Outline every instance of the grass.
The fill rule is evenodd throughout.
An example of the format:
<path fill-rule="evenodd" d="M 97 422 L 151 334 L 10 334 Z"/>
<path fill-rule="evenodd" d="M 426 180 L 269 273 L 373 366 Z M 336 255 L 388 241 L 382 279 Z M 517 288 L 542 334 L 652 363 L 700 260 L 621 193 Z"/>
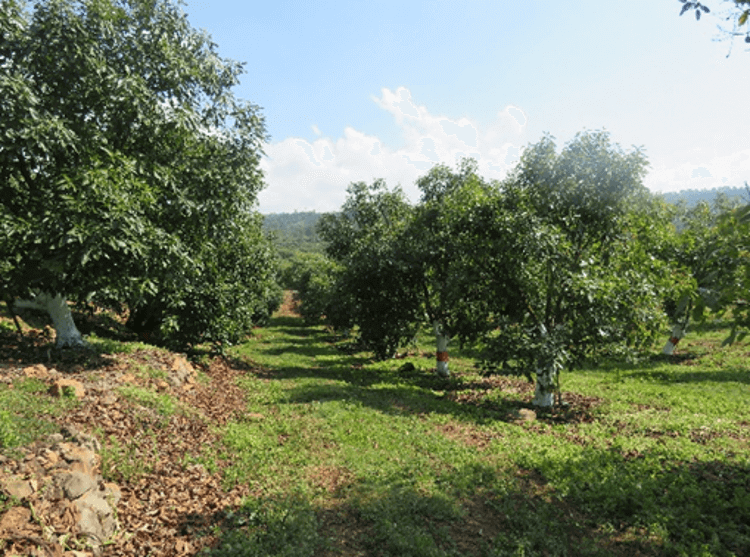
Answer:
<path fill-rule="evenodd" d="M 172 416 L 178 409 L 179 403 L 167 393 L 160 394 L 150 389 L 129 385 L 118 387 L 118 392 L 125 398 L 132 402 L 141 406 L 155 410 L 160 416 Z"/>
<path fill-rule="evenodd" d="M 405 359 L 374 362 L 367 353 L 351 352 L 322 328 L 306 328 L 293 317 L 276 318 L 231 354 L 260 368 L 241 379 L 248 396 L 247 418 L 227 424 L 223 431 L 225 484 L 248 483 L 254 494 L 212 555 L 388 555 L 441 556 L 468 555 L 675 555 L 738 556 L 750 553 L 750 468 L 747 345 L 720 347 L 725 331 L 711 331 L 686 339 L 673 359 L 656 355 L 638 364 L 608 362 L 563 376 L 563 389 L 572 403 L 571 411 L 524 422 L 513 420 L 513 410 L 526 405 L 531 396 L 522 380 L 508 379 L 488 380 L 477 373 L 473 359 L 457 350 L 451 352 L 452 379 L 435 378 L 429 335 Z M 414 371 L 401 371 L 405 362 L 413 363 Z"/>
<path fill-rule="evenodd" d="M 198 457 L 185 455 L 186 463 L 199 462 L 210 472 L 221 471 L 225 487 L 244 484 L 252 495 L 213 526 L 219 541 L 205 556 L 347 556 L 352 555 L 442 557 L 659 555 L 722 557 L 750 555 L 750 379 L 747 342 L 722 348 L 726 332 L 719 323 L 684 339 L 673 358 L 655 353 L 636 363 L 604 361 L 562 377 L 562 388 L 571 408 L 528 420 L 519 419 L 519 410 L 529 407 L 533 387 L 521 379 L 480 375 L 472 351 L 451 350 L 451 379 L 440 379 L 434 375 L 434 348 L 428 330 L 404 358 L 379 362 L 320 327 L 305 327 L 297 317 L 277 317 L 230 352 L 229 357 L 251 366 L 239 382 L 246 394 L 246 414 L 220 428 L 221 447 L 200 449 Z M 24 445 L 56 429 L 48 418 L 77 404 L 74 399 L 43 396 L 47 385 L 35 379 L 0 385 L 0 445 L 5 449 Z M 120 442 L 102 433 L 102 471 L 107 479 L 129 482 L 149 472 L 147 452 L 156 440 Z M 166 394 L 133 385 L 117 387 L 133 412 L 161 420 L 190 409 Z M 143 348 L 139 344 L 92 335 L 88 338 L 98 353 L 131 354 Z M 136 364 L 132 373 L 148 380 L 164 380 L 164 372 L 148 364 Z"/>
<path fill-rule="evenodd" d="M 78 404 L 75 397 L 63 397 L 57 398 L 46 396 L 49 387 L 42 381 L 32 378 L 26 378 L 10 384 L 0 384 L 0 451 L 5 452 L 20 446 L 27 445 L 45 436 L 58 431 L 58 426 L 54 424 L 50 418 L 63 412 Z"/>

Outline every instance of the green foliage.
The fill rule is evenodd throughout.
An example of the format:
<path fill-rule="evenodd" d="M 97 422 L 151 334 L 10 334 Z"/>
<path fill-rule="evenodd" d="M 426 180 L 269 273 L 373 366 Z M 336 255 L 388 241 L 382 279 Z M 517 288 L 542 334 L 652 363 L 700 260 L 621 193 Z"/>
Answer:
<path fill-rule="evenodd" d="M 646 166 L 645 156 L 638 150 L 627 153 L 611 143 L 606 132 L 579 133 L 558 155 L 552 138 L 548 137 L 527 149 L 514 173 L 504 182 L 505 196 L 512 196 L 518 215 L 526 213 L 527 224 L 520 228 L 526 246 L 507 255 L 499 253 L 493 255 L 512 279 L 505 281 L 505 297 L 520 301 L 514 308 L 502 301 L 497 307 L 499 330 L 488 338 L 488 359 L 520 371 L 549 370 L 576 365 L 602 351 L 610 352 L 649 346 L 655 335 L 664 325 L 660 304 L 661 289 L 669 275 L 669 268 L 654 261 L 642 244 L 644 232 L 641 227 L 649 213 L 652 200 L 641 182 Z M 492 299 L 502 299 L 502 293 L 496 290 Z"/>
<path fill-rule="evenodd" d="M 447 525 L 451 522 L 460 519 L 460 511 L 451 499 L 440 495 L 426 496 L 411 489 L 400 489 L 396 488 L 380 499 L 363 504 L 362 518 L 372 524 L 372 534 L 365 542 L 370 551 L 384 556 L 437 557 L 446 557 L 459 554 L 454 549 L 454 543 Z"/>
<path fill-rule="evenodd" d="M 325 215 L 319 222 L 319 233 L 326 242 L 326 254 L 343 269 L 338 274 L 333 302 L 326 314 L 334 328 L 347 329 L 356 323 L 361 341 L 381 358 L 389 357 L 402 342 L 414 334 L 414 324 L 419 321 L 419 302 L 413 284 L 413 276 L 400 259 L 395 240 L 402 232 L 411 209 L 401 188 L 389 190 L 383 180 L 377 180 L 370 185 L 360 182 L 349 185 L 347 199 L 340 213 Z"/>
<path fill-rule="evenodd" d="M 750 43 L 750 25 L 749 21 L 750 15 L 750 0 L 727 0 L 735 5 L 726 10 L 724 19 L 732 23 L 732 29 L 721 29 L 723 33 L 731 37 L 745 35 L 744 40 L 745 44 Z M 711 13 L 711 9 L 702 2 L 685 0 L 679 0 L 682 4 L 679 16 L 693 9 L 697 20 L 701 19 L 702 14 L 706 14 Z"/>
<path fill-rule="evenodd" d="M 299 257 L 294 271 L 295 277 L 292 282 L 295 292 L 295 298 L 299 303 L 299 311 L 307 324 L 317 324 L 322 317 L 328 317 L 331 322 L 339 323 L 335 311 L 340 305 L 337 297 L 341 294 L 336 292 L 335 288 L 337 277 L 341 270 L 340 266 L 322 255 L 314 254 L 309 254 Z"/>
<path fill-rule="evenodd" d="M 724 199 L 731 203 L 740 203 L 748 201 L 748 189 L 741 187 L 732 187 L 724 186 L 724 187 L 701 190 L 689 189 L 676 192 L 666 192 L 661 194 L 661 197 L 669 204 L 680 206 L 684 204 L 686 209 L 692 208 L 700 202 L 704 202 L 712 206 L 719 200 Z"/>
<path fill-rule="evenodd" d="M 2 410 L 0 413 L 0 448 L 7 448 L 17 446 L 20 442 L 20 438 L 16 429 L 17 426 L 8 411 Z"/>
<path fill-rule="evenodd" d="M 115 436 L 104 437 L 102 434 L 101 463 L 102 475 L 105 480 L 123 482 L 134 482 L 144 475 L 151 472 L 153 468 L 152 464 L 147 462 L 141 449 L 136 441 L 127 442 L 119 442 Z"/>
<path fill-rule="evenodd" d="M 167 0 L 153 2 L 96 0 L 40 2 L 3 2 L 0 8 L 0 59 L 5 60 L 0 86 L 3 119 L 0 123 L 0 231 L 1 289 L 10 297 L 26 297 L 35 289 L 111 305 L 128 305 L 133 329 L 153 339 L 180 344 L 208 341 L 227 342 L 236 341 L 252 320 L 267 318 L 269 294 L 275 280 L 271 246 L 260 232 L 261 220 L 251 213 L 263 181 L 259 163 L 265 131 L 260 109 L 231 95 L 243 65 L 219 57 L 208 35 L 193 29 L 177 4 Z"/>
<path fill-rule="evenodd" d="M 734 262 L 736 271 L 729 281 L 723 282 L 720 293 L 722 306 L 731 310 L 733 318 L 733 325 L 730 333 L 725 342 L 730 343 L 743 339 L 750 330 L 750 204 L 729 211 L 721 216 L 719 224 L 719 236 L 724 239 L 723 250 L 718 250 L 713 256 L 712 260 L 720 264 L 728 258 Z"/>
<path fill-rule="evenodd" d="M 322 241 L 317 232 L 317 224 L 323 214 L 314 212 L 295 212 L 264 215 L 263 228 L 264 232 L 270 235 L 280 254 L 284 257 L 293 252 L 312 253 L 322 253 L 323 249 Z"/>

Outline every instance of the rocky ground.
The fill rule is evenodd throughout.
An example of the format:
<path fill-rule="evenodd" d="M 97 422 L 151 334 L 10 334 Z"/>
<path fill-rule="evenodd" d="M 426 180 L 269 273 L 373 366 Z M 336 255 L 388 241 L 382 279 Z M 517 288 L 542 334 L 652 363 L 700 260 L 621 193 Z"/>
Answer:
<path fill-rule="evenodd" d="M 215 429 L 245 411 L 243 393 L 236 385 L 236 376 L 251 371 L 244 366 L 218 357 L 200 366 L 191 364 L 185 357 L 159 349 L 142 348 L 131 353 L 112 356 L 55 354 L 43 329 L 31 330 L 22 336 L 4 332 L 0 341 L 0 381 L 12 386 L 15 380 L 33 376 L 49 384 L 48 396 L 75 396 L 81 403 L 55 419 L 60 432 L 0 457 L 0 541 L 0 550 L 9 555 L 33 555 L 78 557 L 100 555 L 194 556 L 200 549 L 215 542 L 227 512 L 237 507 L 248 491 L 240 487 L 229 490 L 222 489 L 220 469 L 208 470 L 198 462 L 203 451 L 219 450 Z M 137 404 L 123 394 L 123 387 L 138 387 L 179 401 L 175 412 L 166 414 Z"/>

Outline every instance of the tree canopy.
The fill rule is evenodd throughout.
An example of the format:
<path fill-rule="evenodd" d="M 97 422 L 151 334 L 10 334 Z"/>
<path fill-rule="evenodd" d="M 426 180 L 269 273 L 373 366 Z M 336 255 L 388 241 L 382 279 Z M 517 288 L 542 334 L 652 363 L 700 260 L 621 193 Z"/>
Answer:
<path fill-rule="evenodd" d="M 130 325 L 142 332 L 185 342 L 230 340 L 264 312 L 274 283 L 270 247 L 260 231 L 261 221 L 253 212 L 257 194 L 264 185 L 259 163 L 266 134 L 260 108 L 231 94 L 244 65 L 219 57 L 209 36 L 192 28 L 178 5 L 168 0 L 55 0 L 31 3 L 15 0 L 0 2 L 0 111 L 0 165 L 2 288 L 5 298 L 26 297 L 40 291 L 111 304 L 126 304 L 130 311 Z"/>
<path fill-rule="evenodd" d="M 487 369 L 536 377 L 539 406 L 550 406 L 560 371 L 602 352 L 623 354 L 650 344 L 666 323 L 661 301 L 673 282 L 670 264 L 654 256 L 660 238 L 664 237 L 670 221 L 653 218 L 662 202 L 650 195 L 641 182 L 647 162 L 639 148 L 627 152 L 611 142 L 606 132 L 583 132 L 558 151 L 549 135 L 525 151 L 516 170 L 504 182 L 489 182 L 478 176 L 474 160 L 463 160 L 456 171 L 439 164 L 416 182 L 423 195 L 417 205 L 409 205 L 400 189 L 389 190 L 382 181 L 352 185 L 342 213 L 322 218 L 320 230 L 329 256 L 341 266 L 328 298 L 359 329 L 359 336 L 381 357 L 388 357 L 423 324 L 428 323 L 436 332 L 438 369 L 447 374 L 447 339 L 482 343 L 487 349 Z"/>

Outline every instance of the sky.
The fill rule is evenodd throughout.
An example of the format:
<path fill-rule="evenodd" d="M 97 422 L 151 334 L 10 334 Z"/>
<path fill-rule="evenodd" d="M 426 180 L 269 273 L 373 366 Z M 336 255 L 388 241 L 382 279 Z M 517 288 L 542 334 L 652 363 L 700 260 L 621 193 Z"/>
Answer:
<path fill-rule="evenodd" d="M 718 13 L 728 5 L 718 0 L 703 1 L 714 11 L 697 21 L 691 11 L 679 18 L 679 0 L 445 0 L 252 1 L 244 0 L 187 0 L 182 7 L 193 27 L 209 32 L 221 56 L 245 63 L 245 72 L 233 94 L 262 107 L 269 138 L 262 163 L 267 187 L 259 194 L 259 212 L 337 211 L 343 203 L 349 183 L 384 178 L 390 187 L 400 185 L 413 202 L 419 199 L 415 180 L 439 162 L 454 167 L 463 156 L 477 159 L 482 177 L 501 180 L 517 161 L 523 149 L 551 133 L 560 149 L 583 130 L 606 130 L 623 149 L 643 148 L 651 165 L 643 184 L 655 192 L 743 185 L 750 177 L 750 53 L 741 42 L 720 41 Z"/>

